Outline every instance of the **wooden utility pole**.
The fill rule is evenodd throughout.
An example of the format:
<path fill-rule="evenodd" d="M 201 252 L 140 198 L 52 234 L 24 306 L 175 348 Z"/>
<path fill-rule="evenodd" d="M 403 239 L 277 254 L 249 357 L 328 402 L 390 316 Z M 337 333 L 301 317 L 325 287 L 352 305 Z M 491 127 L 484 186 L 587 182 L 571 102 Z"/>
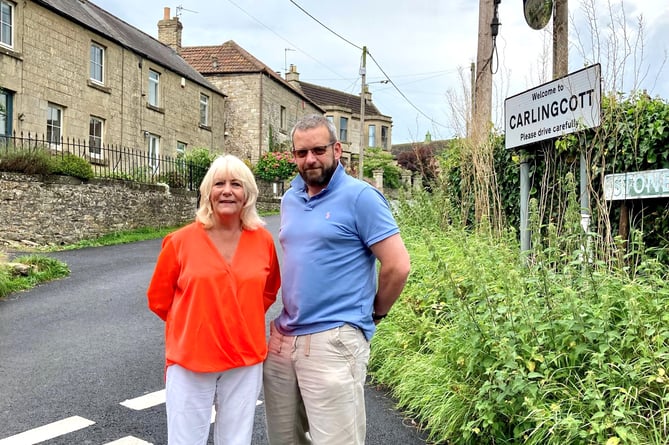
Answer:
<path fill-rule="evenodd" d="M 553 25 L 553 80 L 568 75 L 568 0 L 555 0 L 554 6 Z"/>
<path fill-rule="evenodd" d="M 471 130 L 471 135 L 474 145 L 478 145 L 486 134 L 491 121 L 492 83 L 492 68 L 493 42 L 491 29 L 491 25 L 494 14 L 494 0 L 479 0 L 479 23 L 476 70 L 474 93 L 474 102 L 472 108 L 473 116 Z"/>
<path fill-rule="evenodd" d="M 365 142 L 365 103 L 366 81 L 366 57 L 367 51 L 366 46 L 363 46 L 362 62 L 360 71 L 361 77 L 361 90 L 360 97 L 361 95 L 360 114 L 360 135 L 358 176 L 359 180 L 364 178 L 363 167 L 363 162 Z"/>

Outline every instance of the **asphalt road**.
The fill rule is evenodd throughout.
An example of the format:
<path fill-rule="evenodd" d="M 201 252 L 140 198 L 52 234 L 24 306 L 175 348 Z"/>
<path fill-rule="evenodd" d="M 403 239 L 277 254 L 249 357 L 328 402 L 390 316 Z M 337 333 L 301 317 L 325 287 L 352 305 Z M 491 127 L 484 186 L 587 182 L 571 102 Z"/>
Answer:
<path fill-rule="evenodd" d="M 0 445 L 55 444 L 125 445 L 166 444 L 165 404 L 160 402 L 160 392 L 164 389 L 163 374 L 164 357 L 163 323 L 147 309 L 145 293 L 160 246 L 160 239 L 130 244 L 55 253 L 51 255 L 67 263 L 72 271 L 68 278 L 44 284 L 29 291 L 12 294 L 0 304 Z M 411 422 L 394 410 L 392 402 L 384 393 L 367 387 L 368 445 L 395 444 L 425 444 L 425 436 L 411 426 Z M 256 412 L 253 445 L 266 445 L 262 402 Z M 134 409 L 120 403 L 143 397 L 155 401 Z M 269 230 L 278 233 L 278 216 L 267 217 Z M 278 302 L 270 309 L 268 320 L 276 316 L 281 307 Z M 79 425 L 77 430 L 68 432 L 73 424 Z"/>

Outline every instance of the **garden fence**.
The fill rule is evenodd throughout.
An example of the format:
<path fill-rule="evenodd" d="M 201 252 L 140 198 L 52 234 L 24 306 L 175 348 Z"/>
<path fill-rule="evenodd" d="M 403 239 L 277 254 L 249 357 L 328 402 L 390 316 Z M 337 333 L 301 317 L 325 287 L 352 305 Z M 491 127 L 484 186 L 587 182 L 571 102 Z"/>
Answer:
<path fill-rule="evenodd" d="M 184 188 L 192 191 L 197 190 L 202 179 L 208 167 L 191 162 L 179 155 L 175 157 L 163 156 L 154 151 L 133 149 L 110 144 L 97 144 L 79 140 L 61 138 L 54 141 L 47 137 L 21 133 L 20 135 L 0 136 L 0 155 L 14 152 L 41 150 L 54 157 L 63 157 L 67 154 L 72 154 L 87 160 L 90 164 L 96 178 L 128 180 L 148 184 L 164 183 L 173 188 Z"/>

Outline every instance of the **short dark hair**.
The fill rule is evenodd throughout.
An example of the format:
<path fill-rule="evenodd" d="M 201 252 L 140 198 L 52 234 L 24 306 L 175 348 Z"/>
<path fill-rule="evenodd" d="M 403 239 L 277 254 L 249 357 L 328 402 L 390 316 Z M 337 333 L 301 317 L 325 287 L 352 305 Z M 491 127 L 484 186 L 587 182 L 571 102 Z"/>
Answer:
<path fill-rule="evenodd" d="M 323 126 L 327 128 L 330 138 L 330 142 L 335 142 L 338 140 L 336 127 L 334 125 L 328 118 L 322 115 L 315 114 L 312 114 L 301 117 L 296 123 L 291 131 L 291 143 L 292 143 L 295 131 L 303 131 L 311 129 L 318 128 Z"/>

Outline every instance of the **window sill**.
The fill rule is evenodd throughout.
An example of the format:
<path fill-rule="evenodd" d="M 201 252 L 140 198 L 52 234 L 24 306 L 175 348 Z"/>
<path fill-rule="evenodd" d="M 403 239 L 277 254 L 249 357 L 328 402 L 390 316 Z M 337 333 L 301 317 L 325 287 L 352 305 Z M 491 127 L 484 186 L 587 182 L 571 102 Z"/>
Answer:
<path fill-rule="evenodd" d="M 151 110 L 155 111 L 159 113 L 164 114 L 165 112 L 164 108 L 159 107 L 149 104 L 151 103 L 146 103 L 146 107 Z"/>
<path fill-rule="evenodd" d="M 211 126 L 204 125 L 200 123 L 199 126 L 199 128 L 207 131 L 211 131 Z"/>
<path fill-rule="evenodd" d="M 88 79 L 87 81 L 87 85 L 92 88 L 100 91 L 107 94 L 111 94 L 112 91 L 111 88 L 107 87 L 103 85 Z"/>
<path fill-rule="evenodd" d="M 23 57 L 21 53 L 17 52 L 10 48 L 0 45 L 0 54 L 6 55 L 20 61 L 23 61 Z"/>

